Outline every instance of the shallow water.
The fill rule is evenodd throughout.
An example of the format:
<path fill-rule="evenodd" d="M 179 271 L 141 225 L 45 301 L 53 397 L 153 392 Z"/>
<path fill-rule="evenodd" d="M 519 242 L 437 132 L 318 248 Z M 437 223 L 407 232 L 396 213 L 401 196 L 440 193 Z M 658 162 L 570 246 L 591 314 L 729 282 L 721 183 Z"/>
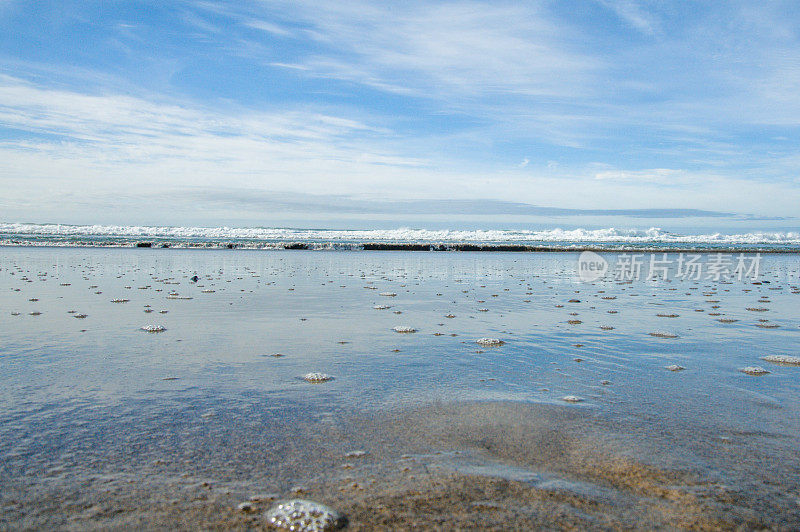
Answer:
<path fill-rule="evenodd" d="M 717 504 L 723 524 L 786 526 L 796 522 L 800 494 L 800 368 L 762 361 L 764 355 L 799 355 L 800 255 L 764 255 L 759 281 L 686 281 L 581 282 L 575 275 L 578 253 L 460 253 L 34 248 L 0 248 L 0 512 L 4 526 L 133 526 L 149 519 L 159 526 L 190 526 L 187 514 L 207 525 L 240 526 L 245 518 L 231 509 L 258 490 L 286 498 L 297 484 L 349 513 L 350 527 L 370 526 L 393 514 L 397 527 L 426 517 L 388 495 L 439 492 L 442 508 L 428 511 L 453 525 L 473 510 L 481 512 L 488 528 L 516 515 L 514 523 L 550 524 L 547 504 L 531 502 L 542 492 L 568 493 L 557 504 L 575 526 L 703 526 L 701 521 L 680 521 L 680 508 Z M 620 484 L 619 460 L 632 461 L 649 488 Z M 470 507 L 478 493 L 492 493 L 490 514 Z M 484 484 L 498 480 L 527 487 L 500 493 Z M 625 511 L 602 506 L 607 498 L 628 500 Z M 302 378 L 315 371 L 334 379 L 312 384 Z M 368 460 L 345 458 L 349 450 L 368 449 Z M 754 377 L 739 370 L 762 365 L 769 373 Z M 659 500 L 651 513 L 639 509 L 643 498 Z M 502 339 L 500 347 L 478 345 L 480 337 Z M 677 486 L 691 502 L 661 493 Z M 355 482 L 361 498 L 341 495 Z M 412 333 L 396 333 L 396 326 L 417 329 Z M 147 326 L 163 326 L 164 332 L 145 332 Z M 589 513 L 587 500 L 604 509 Z M 384 510 L 369 513 L 378 498 Z M 697 493 L 697 481 L 712 492 Z"/>

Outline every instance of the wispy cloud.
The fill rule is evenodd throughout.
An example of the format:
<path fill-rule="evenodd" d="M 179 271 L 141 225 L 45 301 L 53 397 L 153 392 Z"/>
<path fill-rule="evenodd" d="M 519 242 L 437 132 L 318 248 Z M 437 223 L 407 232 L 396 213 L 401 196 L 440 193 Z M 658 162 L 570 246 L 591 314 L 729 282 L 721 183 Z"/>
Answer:
<path fill-rule="evenodd" d="M 491 94 L 504 92 L 565 97 L 565 87 L 571 87 L 570 93 L 585 93 L 591 89 L 586 73 L 601 66 L 601 60 L 563 47 L 566 28 L 555 26 L 534 3 L 523 6 L 502 3 L 491 5 L 477 2 L 437 3 L 411 2 L 398 10 L 390 5 L 359 1 L 321 4 L 317 2 L 289 2 L 270 2 L 260 11 L 261 15 L 289 19 L 306 29 L 306 35 L 324 45 L 327 52 L 310 54 L 298 63 L 315 76 L 328 77 L 362 83 L 382 89 L 427 96 Z M 257 19 L 259 11 L 246 4 L 239 13 L 228 9 L 229 15 L 246 21 L 252 27 L 259 23 L 270 29 L 275 24 L 267 18 Z"/>
<path fill-rule="evenodd" d="M 634 0 L 600 0 L 600 4 L 614 12 L 622 21 L 641 32 L 648 35 L 652 35 L 659 31 L 658 23 L 652 15 L 646 11 L 644 7 Z"/>
<path fill-rule="evenodd" d="M 263 31 L 273 35 L 284 37 L 292 36 L 292 32 L 276 24 L 262 20 L 252 20 L 245 23 L 245 26 Z"/>
<path fill-rule="evenodd" d="M 322 5 L 301 0 L 296 2 L 273 1 L 225 8 L 225 15 L 245 23 L 289 20 L 317 45 L 289 61 L 268 61 L 271 66 L 293 70 L 311 78 L 333 79 L 407 97 L 436 100 L 441 112 L 471 115 L 485 121 L 509 124 L 518 134 L 562 146 L 580 147 L 621 130 L 646 129 L 654 140 L 667 139 L 689 127 L 703 126 L 707 131 L 698 142 L 714 141 L 733 125 L 754 124 L 790 125 L 800 123 L 800 100 L 791 96 L 797 83 L 797 38 L 789 31 L 771 31 L 772 37 L 754 48 L 752 34 L 780 14 L 754 16 L 750 10 L 737 4 L 721 13 L 713 10 L 687 24 L 681 11 L 654 3 L 632 0 L 613 2 L 598 0 L 598 5 L 641 34 L 660 37 L 646 47 L 598 53 L 586 39 L 584 30 L 566 23 L 568 17 L 559 18 L 548 4 L 485 3 L 473 1 L 438 4 L 411 2 L 400 8 L 361 1 Z M 673 26 L 691 27 L 693 34 Z M 731 28 L 739 33 L 733 41 L 730 36 Z"/>

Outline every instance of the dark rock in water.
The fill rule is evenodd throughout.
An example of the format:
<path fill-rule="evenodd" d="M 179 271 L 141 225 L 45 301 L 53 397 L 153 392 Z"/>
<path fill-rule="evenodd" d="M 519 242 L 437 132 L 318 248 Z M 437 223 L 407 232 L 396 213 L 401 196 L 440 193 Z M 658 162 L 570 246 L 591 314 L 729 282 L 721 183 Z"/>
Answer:
<path fill-rule="evenodd" d="M 196 274 L 189 279 L 193 282 L 197 282 L 199 279 L 199 278 Z"/>
<path fill-rule="evenodd" d="M 308 245 L 304 243 L 289 243 L 285 245 L 284 244 L 284 249 L 291 250 L 306 250 L 308 249 Z"/>
<path fill-rule="evenodd" d="M 374 250 L 381 251 L 430 251 L 432 247 L 428 244 L 395 243 L 364 243 L 362 247 L 366 251 L 370 251 Z"/>
<path fill-rule="evenodd" d="M 150 242 L 137 242 L 136 245 L 137 248 L 150 248 L 152 247 L 152 243 Z"/>
<path fill-rule="evenodd" d="M 468 251 L 501 252 L 523 252 L 532 251 L 535 249 L 528 246 L 520 245 L 486 245 L 464 244 L 457 244 L 452 247 L 453 250 L 458 251 Z"/>
<path fill-rule="evenodd" d="M 453 250 L 458 251 L 482 251 L 483 249 L 481 246 L 472 244 L 459 244 L 452 247 Z"/>
<path fill-rule="evenodd" d="M 235 244 L 231 243 L 228 243 L 226 246 L 227 249 L 233 249 L 235 248 Z"/>
<path fill-rule="evenodd" d="M 161 246 L 161 248 L 168 248 L 171 246 L 167 243 L 162 243 Z"/>

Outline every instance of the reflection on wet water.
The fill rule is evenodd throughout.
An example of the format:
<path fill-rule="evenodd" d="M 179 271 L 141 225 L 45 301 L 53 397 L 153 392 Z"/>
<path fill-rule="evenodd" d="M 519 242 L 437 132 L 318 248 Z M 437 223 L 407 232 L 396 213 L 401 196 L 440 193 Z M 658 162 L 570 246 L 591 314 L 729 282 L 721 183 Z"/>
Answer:
<path fill-rule="evenodd" d="M 59 494 L 94 474 L 157 474 L 226 477 L 228 483 L 273 477 L 270 489 L 286 492 L 293 484 L 335 478 L 322 463 L 354 446 L 371 446 L 372 466 L 352 465 L 364 483 L 404 453 L 467 452 L 475 439 L 438 435 L 406 420 L 411 436 L 369 439 L 371 431 L 392 434 L 379 420 L 432 405 L 480 403 L 530 405 L 574 413 L 596 438 L 598 430 L 655 467 L 691 466 L 714 478 L 735 470 L 728 482 L 761 483 L 753 468 L 730 465 L 758 455 L 761 468 L 780 467 L 763 457 L 781 457 L 786 491 L 798 490 L 797 435 L 800 431 L 800 366 L 784 363 L 800 346 L 798 255 L 787 254 L 763 256 L 759 284 L 748 281 L 578 281 L 576 274 L 577 253 L 524 254 L 5 248 L 0 251 L 0 447 L 3 484 L 18 487 L 16 507 L 4 499 L 6 521 L 16 525 L 27 492 L 56 477 Z M 535 485 L 580 487 L 584 498 L 606 493 L 598 482 L 589 490 L 586 478 L 530 469 L 530 458 L 508 453 L 482 459 L 471 450 L 470 459 L 428 459 L 434 470 L 470 475 L 515 478 L 531 474 Z M 468 435 L 479 426 L 472 409 L 436 418 Z M 506 424 L 491 445 L 514 446 L 502 436 L 516 423 L 512 409 L 499 411 Z M 740 371 L 756 365 L 769 371 L 760 377 Z"/>

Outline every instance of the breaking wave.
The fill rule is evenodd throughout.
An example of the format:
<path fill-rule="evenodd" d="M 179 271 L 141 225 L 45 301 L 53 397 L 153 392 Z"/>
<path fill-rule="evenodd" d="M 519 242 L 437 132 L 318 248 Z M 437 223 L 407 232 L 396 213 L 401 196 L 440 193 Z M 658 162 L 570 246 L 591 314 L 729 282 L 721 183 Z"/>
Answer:
<path fill-rule="evenodd" d="M 318 249 L 364 249 L 364 244 L 375 243 L 409 245 L 443 245 L 447 247 L 458 244 L 535 246 L 539 245 L 571 248 L 580 246 L 601 247 L 605 244 L 614 244 L 613 248 L 656 246 L 660 245 L 709 247 L 722 249 L 733 246 L 765 246 L 769 248 L 797 248 L 800 244 L 800 232 L 758 232 L 734 234 L 681 234 L 656 228 L 642 229 L 620 229 L 614 228 L 594 229 L 504 230 L 436 230 L 401 228 L 386 230 L 332 230 L 324 229 L 201 227 L 90 225 L 37 224 L 23 223 L 0 223 L 0 243 L 8 245 L 69 245 L 130 246 L 139 244 L 143 241 L 164 247 L 218 247 L 223 244 L 256 248 L 280 248 L 290 246 Z"/>

